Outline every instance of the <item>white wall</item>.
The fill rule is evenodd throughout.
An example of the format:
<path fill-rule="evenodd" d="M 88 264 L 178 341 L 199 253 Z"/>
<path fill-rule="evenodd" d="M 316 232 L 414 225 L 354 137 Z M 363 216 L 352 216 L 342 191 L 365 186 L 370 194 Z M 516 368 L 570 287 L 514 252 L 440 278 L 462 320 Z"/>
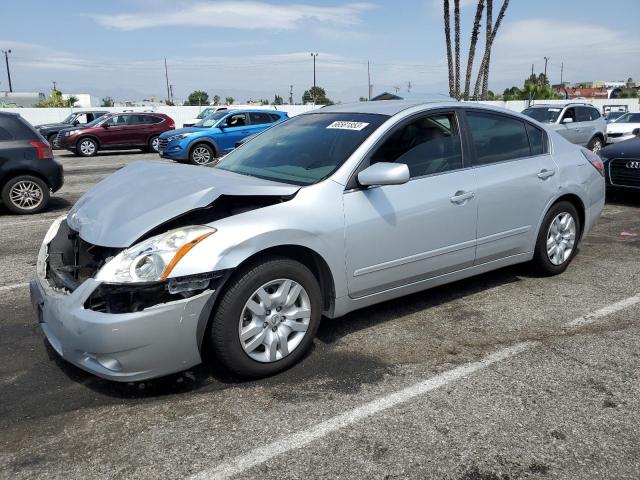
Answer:
<path fill-rule="evenodd" d="M 190 106 L 164 106 L 160 107 L 93 107 L 92 110 L 108 111 L 113 112 L 134 111 L 153 111 L 166 114 L 174 119 L 177 128 L 181 128 L 183 123 L 197 116 L 200 111 L 206 107 Z M 69 109 L 71 108 L 0 108 L 0 111 L 19 113 L 24 118 L 33 125 L 37 125 L 45 123 L 54 123 L 60 121 L 73 111 L 83 110 L 79 108 Z M 268 106 L 242 105 L 233 105 L 233 109 L 244 108 L 274 110 L 286 111 L 290 117 L 319 107 L 315 107 L 311 105 L 294 105 Z"/>
<path fill-rule="evenodd" d="M 114 107 L 108 108 L 94 107 L 95 110 L 105 110 L 113 112 L 132 111 L 155 111 L 169 115 L 175 122 L 178 129 L 183 123 L 195 117 L 205 107 L 191 106 L 176 106 L 172 107 L 162 106 L 160 107 Z M 57 122 L 66 117 L 72 110 L 68 108 L 0 108 L 0 111 L 14 112 L 19 114 L 33 125 Z M 601 110 L 604 105 L 627 105 L 630 112 L 640 112 L 640 99 L 609 99 L 607 100 L 575 100 L 576 102 L 583 101 L 592 104 Z M 520 112 L 528 106 L 528 102 L 524 101 L 482 101 L 481 103 L 509 109 Z M 277 106 L 277 110 L 285 111 L 292 116 L 321 107 L 309 105 L 284 105 Z M 234 105 L 233 108 L 245 108 L 275 110 L 275 106 Z M 537 101 L 533 104 L 564 104 L 566 100 L 549 100 L 547 101 Z"/>

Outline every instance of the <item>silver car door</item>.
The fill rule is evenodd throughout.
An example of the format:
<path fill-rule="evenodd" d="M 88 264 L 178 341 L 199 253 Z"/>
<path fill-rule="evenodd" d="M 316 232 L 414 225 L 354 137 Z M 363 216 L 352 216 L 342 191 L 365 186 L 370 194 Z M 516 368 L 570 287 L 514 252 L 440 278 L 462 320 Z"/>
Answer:
<path fill-rule="evenodd" d="M 345 258 L 350 296 L 359 297 L 472 266 L 474 262 L 477 209 L 474 171 L 463 164 L 461 141 L 457 119 L 452 111 L 439 114 L 423 115 L 412 118 L 397 128 L 381 142 L 365 162 L 367 166 L 380 161 L 408 164 L 412 179 L 407 184 L 349 189 L 344 193 L 345 225 Z"/>
<path fill-rule="evenodd" d="M 520 119 L 506 115 L 468 110 L 466 117 L 475 153 L 474 160 L 477 185 L 478 219 L 476 265 L 518 254 L 531 252 L 534 248 L 537 227 L 544 209 L 557 190 L 557 167 L 549 152 L 547 134 L 540 129 Z"/>

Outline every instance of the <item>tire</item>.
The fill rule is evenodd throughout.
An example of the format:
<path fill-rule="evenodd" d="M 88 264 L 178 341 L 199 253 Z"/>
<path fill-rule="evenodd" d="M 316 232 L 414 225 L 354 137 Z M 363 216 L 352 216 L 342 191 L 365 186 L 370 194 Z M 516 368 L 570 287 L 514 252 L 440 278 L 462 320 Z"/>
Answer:
<path fill-rule="evenodd" d="M 144 150 L 151 153 L 158 153 L 159 145 L 159 136 L 155 135 L 156 136 L 151 137 L 148 143 L 148 147 Z"/>
<path fill-rule="evenodd" d="M 189 162 L 195 165 L 205 165 L 209 164 L 215 160 L 215 152 L 213 148 L 209 145 L 205 143 L 198 143 L 192 147 L 189 153 Z"/>
<path fill-rule="evenodd" d="M 95 156 L 98 151 L 98 147 L 97 143 L 94 139 L 87 137 L 79 139 L 76 145 L 76 151 L 77 155 L 85 157 L 90 157 Z"/>
<path fill-rule="evenodd" d="M 7 208 L 12 212 L 18 214 L 34 214 L 43 210 L 49 202 L 50 195 L 49 188 L 44 181 L 37 177 L 29 175 L 21 175 L 11 179 L 3 186 L 1 194 L 2 201 Z"/>
<path fill-rule="evenodd" d="M 223 294 L 213 315 L 209 336 L 213 354 L 230 371 L 244 378 L 261 378 L 286 370 L 302 358 L 311 346 L 320 322 L 322 306 L 321 290 L 313 273 L 304 265 L 296 261 L 282 257 L 272 257 L 250 264 L 236 272 Z M 288 297 L 295 295 L 292 301 L 289 297 L 285 302 L 277 301 L 277 292 L 289 291 Z M 307 310 L 311 311 L 299 318 L 287 317 L 287 313 L 295 314 Z M 260 289 L 272 304 L 267 306 L 263 296 L 258 298 L 257 293 Z M 240 339 L 243 327 L 248 337 Z M 253 311 L 246 306 L 253 299 Z"/>
<path fill-rule="evenodd" d="M 562 201 L 552 206 L 546 214 L 539 232 L 534 253 L 533 265 L 539 273 L 549 276 L 563 273 L 576 255 L 581 233 L 580 217 L 575 207 L 570 202 Z M 571 223 L 566 224 L 567 230 L 557 229 L 557 227 L 562 225 L 567 215 L 571 216 Z M 552 224 L 555 224 L 556 234 L 552 234 Z"/>
<path fill-rule="evenodd" d="M 47 140 L 52 150 L 57 148 L 54 145 L 56 137 L 57 139 L 57 134 L 52 134 L 47 137 Z"/>
<path fill-rule="evenodd" d="M 591 139 L 587 146 L 588 149 L 595 153 L 597 153 L 603 148 L 604 144 L 603 140 L 598 136 L 596 136 Z"/>

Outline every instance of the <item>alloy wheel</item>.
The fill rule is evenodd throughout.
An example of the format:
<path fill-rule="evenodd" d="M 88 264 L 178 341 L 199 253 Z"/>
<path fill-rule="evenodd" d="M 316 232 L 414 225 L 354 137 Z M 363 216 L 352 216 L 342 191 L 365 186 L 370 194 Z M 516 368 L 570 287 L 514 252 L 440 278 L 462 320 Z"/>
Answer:
<path fill-rule="evenodd" d="M 23 210 L 33 210 L 40 206 L 43 200 L 44 193 L 38 184 L 29 180 L 21 180 L 11 187 L 9 194 L 10 201 L 17 207 Z"/>
<path fill-rule="evenodd" d="M 96 147 L 94 142 L 90 140 L 83 140 L 80 144 L 79 146 L 80 150 L 83 155 L 91 155 L 95 153 Z"/>
<path fill-rule="evenodd" d="M 576 238 L 576 224 L 572 215 L 566 212 L 562 212 L 556 216 L 550 225 L 547 236 L 547 241 L 546 245 L 548 258 L 553 265 L 559 266 L 566 262 L 572 254 Z"/>
<path fill-rule="evenodd" d="M 196 146 L 194 150 L 192 155 L 193 157 L 193 161 L 198 164 L 203 165 L 209 163 L 211 160 L 211 154 L 209 150 L 204 146 Z"/>
<path fill-rule="evenodd" d="M 153 151 L 157 152 L 159 148 L 159 137 L 154 137 L 151 142 L 151 147 Z"/>
<path fill-rule="evenodd" d="M 602 148 L 602 142 L 598 139 L 596 139 L 593 144 L 592 146 L 592 150 L 594 153 L 598 153 Z"/>
<path fill-rule="evenodd" d="M 287 356 L 297 348 L 303 339 L 309 327 L 311 316 L 311 304 L 309 296 L 305 289 L 295 281 L 288 279 L 277 279 L 263 285 L 252 294 L 245 304 L 240 317 L 238 333 L 241 345 L 247 355 L 254 360 L 264 363 L 269 363 L 277 361 Z"/>

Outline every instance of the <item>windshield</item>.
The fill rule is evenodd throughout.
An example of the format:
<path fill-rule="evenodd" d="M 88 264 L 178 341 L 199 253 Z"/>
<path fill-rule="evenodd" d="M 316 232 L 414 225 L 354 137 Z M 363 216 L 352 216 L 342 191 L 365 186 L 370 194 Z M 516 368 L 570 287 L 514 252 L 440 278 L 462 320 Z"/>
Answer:
<path fill-rule="evenodd" d="M 110 117 L 110 115 L 106 114 L 101 116 L 100 116 L 92 121 L 85 124 L 84 126 L 86 127 L 90 127 L 94 126 Z"/>
<path fill-rule="evenodd" d="M 615 120 L 614 123 L 640 123 L 640 113 L 626 113 Z"/>
<path fill-rule="evenodd" d="M 211 127 L 214 125 L 228 113 L 227 111 L 219 111 L 204 118 L 195 124 L 196 127 Z"/>
<path fill-rule="evenodd" d="M 370 114 L 326 113 L 315 113 L 296 116 L 267 130 L 226 156 L 216 167 L 233 172 L 271 180 L 299 185 L 308 185 L 318 182 L 330 175 L 341 166 L 352 153 L 389 117 L 384 115 Z"/>
<path fill-rule="evenodd" d="M 200 112 L 196 118 L 201 119 L 203 119 L 210 115 L 212 113 L 213 109 L 209 108 L 207 108 Z"/>
<path fill-rule="evenodd" d="M 75 112 L 71 114 L 70 114 L 60 123 L 70 124 L 72 123 L 76 116 Z"/>
<path fill-rule="evenodd" d="M 562 108 L 555 107 L 551 107 L 545 108 L 538 107 L 536 108 L 529 108 L 525 109 L 522 113 L 542 123 L 554 123 L 557 121 L 558 117 L 562 111 Z"/>

